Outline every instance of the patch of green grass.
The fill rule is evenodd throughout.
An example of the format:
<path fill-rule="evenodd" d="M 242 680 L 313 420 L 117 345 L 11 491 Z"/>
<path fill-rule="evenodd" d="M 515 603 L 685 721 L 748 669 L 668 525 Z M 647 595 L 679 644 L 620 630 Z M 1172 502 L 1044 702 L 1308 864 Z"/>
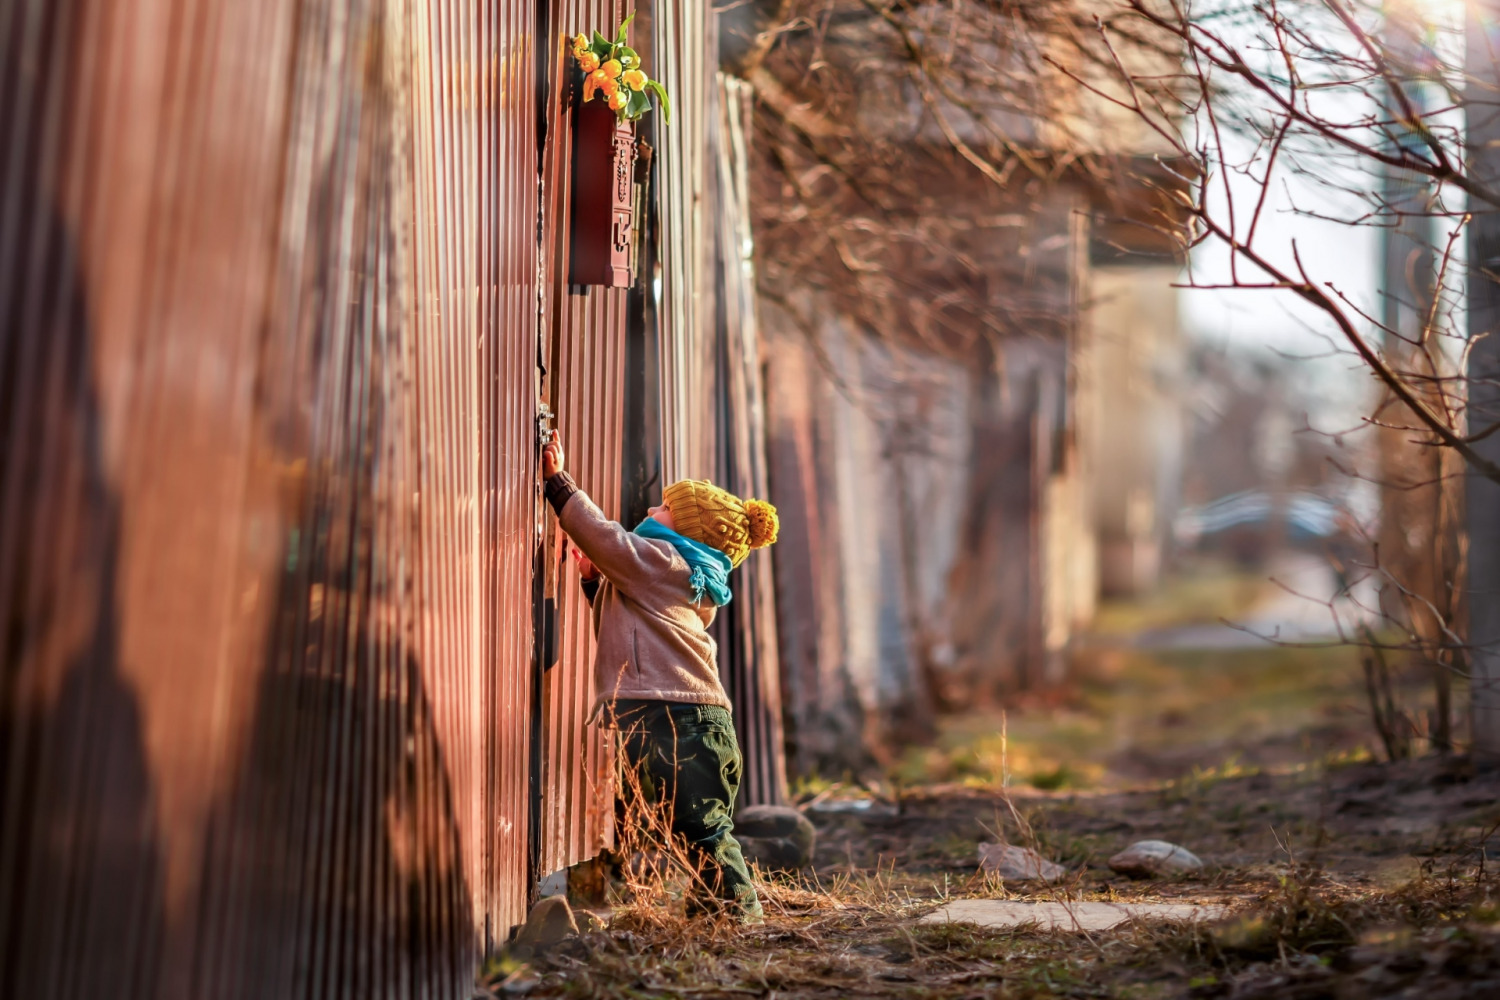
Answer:
<path fill-rule="evenodd" d="M 1340 647 L 1304 648 L 1270 646 L 1228 651 L 1183 651 L 1109 650 L 1080 665 L 1069 699 L 1060 707 L 1008 712 L 989 710 L 945 718 L 934 745 L 909 748 L 890 770 L 891 780 L 905 787 L 951 782 L 989 791 L 1024 784 L 1046 791 L 1118 787 L 1121 782 L 1110 773 L 1121 747 L 1131 747 L 1148 755 L 1192 750 L 1211 755 L 1228 742 L 1246 744 L 1275 739 L 1288 740 L 1339 718 L 1356 728 L 1363 726 L 1362 679 L 1357 649 Z M 1252 772 L 1251 766 L 1236 761 L 1230 748 L 1215 762 L 1212 757 L 1187 779 L 1202 785 Z M 1338 767 L 1368 759 L 1367 748 L 1341 746 L 1330 749 L 1308 745 L 1305 760 Z"/>
<path fill-rule="evenodd" d="M 956 862 L 972 863 L 976 855 L 976 839 L 966 832 L 956 831 L 935 841 L 930 849 L 933 855 L 944 860 Z"/>
<path fill-rule="evenodd" d="M 1053 768 L 1035 773 L 1029 779 L 1030 784 L 1036 789 L 1046 791 L 1054 791 L 1077 784 L 1078 776 L 1066 761 Z"/>
<path fill-rule="evenodd" d="M 994 961 L 1009 958 L 1018 950 L 1015 933 L 1005 931 L 996 931 L 970 924 L 948 923 L 918 925 L 904 930 L 900 935 L 886 938 L 884 942 L 895 957 L 915 958 L 925 953 L 940 953 L 951 958 Z"/>
<path fill-rule="evenodd" d="M 795 801 L 805 801 L 826 793 L 831 793 L 852 782 L 852 778 L 849 774 L 840 779 L 816 774 L 791 776 L 788 780 L 790 797 Z"/>
<path fill-rule="evenodd" d="M 1100 636 L 1135 635 L 1143 631 L 1239 619 L 1260 600 L 1277 592 L 1265 573 L 1246 571 L 1226 563 L 1208 562 L 1188 569 L 1167 579 L 1155 592 L 1140 598 L 1101 601 L 1091 629 Z"/>
<path fill-rule="evenodd" d="M 1242 766 L 1238 754 L 1233 754 L 1223 764 L 1205 767 L 1194 765 L 1188 774 L 1181 778 L 1170 781 L 1164 786 L 1164 794 L 1169 801 L 1186 801 L 1200 797 L 1217 785 L 1225 781 L 1249 777 L 1261 773 L 1261 768 Z"/>

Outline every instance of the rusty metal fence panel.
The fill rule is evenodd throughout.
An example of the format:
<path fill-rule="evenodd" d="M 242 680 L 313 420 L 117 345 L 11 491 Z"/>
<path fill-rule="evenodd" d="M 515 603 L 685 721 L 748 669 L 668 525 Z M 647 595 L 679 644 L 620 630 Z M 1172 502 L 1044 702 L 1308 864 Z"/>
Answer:
<path fill-rule="evenodd" d="M 662 470 L 664 484 L 684 478 L 704 478 L 715 465 L 715 353 L 711 229 L 709 119 L 715 105 L 712 61 L 717 49 L 711 5 L 669 0 L 653 4 L 651 26 L 655 74 L 673 97 L 673 125 L 659 129 L 660 299 Z"/>
<path fill-rule="evenodd" d="M 603 0 L 553 0 L 550 10 L 548 132 L 543 174 L 547 291 L 542 322 L 548 340 L 549 396 L 567 445 L 569 468 L 579 484 L 610 518 L 618 517 L 623 447 L 626 290 L 600 287 L 570 288 L 567 283 L 571 196 L 571 118 L 566 76 L 571 70 L 568 35 L 597 30 L 609 36 L 629 12 L 624 4 Z M 602 727 L 587 722 L 594 702 L 592 629 L 588 605 L 582 596 L 576 570 L 553 523 L 546 552 L 547 592 L 557 609 L 556 662 L 546 672 L 543 687 L 541 873 L 550 873 L 592 857 L 613 842 L 613 750 Z"/>
<path fill-rule="evenodd" d="M 709 123 L 713 159 L 716 215 L 713 221 L 717 259 L 717 482 L 739 496 L 769 498 L 769 488 L 759 334 L 748 187 L 750 118 L 755 97 L 749 83 L 718 73 L 714 117 Z M 751 555 L 736 574 L 735 599 L 725 608 L 719 619 L 720 659 L 724 684 L 733 704 L 735 723 L 745 762 L 741 804 L 780 804 L 786 801 L 786 779 L 772 549 Z"/>
<path fill-rule="evenodd" d="M 534 548 L 535 162 L 531 3 L 466 0 L 179 0 L 10 0 L 0 75 L 0 533 L 0 603 L 6 623 L 0 695 L 0 995 L 20 997 L 467 997 L 478 948 L 519 919 L 525 905 L 531 663 L 530 576 Z"/>
<path fill-rule="evenodd" d="M 531 630 L 527 626 L 533 600 L 532 577 L 539 510 L 533 461 L 535 456 L 538 259 L 535 223 L 538 214 L 535 3 L 514 1 L 473 5 L 479 27 L 473 64 L 479 73 L 476 112 L 485 128 L 476 160 L 483 198 L 479 214 L 494 231 L 479 242 L 491 258 L 478 289 L 482 300 L 494 300 L 494 314 L 482 322 L 481 376 L 487 381 L 480 441 L 486 522 L 480 528 L 486 547 L 485 585 L 479 623 L 488 631 L 482 648 L 490 659 L 483 674 L 494 687 L 482 701 L 491 714 L 482 722 L 490 739 L 485 784 L 488 793 L 480 829 L 486 830 L 487 946 L 504 937 L 508 928 L 523 920 L 529 887 L 527 813 L 531 795 L 529 725 L 534 669 Z"/>
<path fill-rule="evenodd" d="M 663 484 L 685 477 L 710 478 L 743 496 L 768 498 L 752 274 L 745 267 L 749 243 L 746 136 L 742 122 L 751 101 L 748 87 L 716 72 L 717 18 L 709 5 L 658 3 L 652 6 L 652 52 L 657 76 L 674 96 L 673 125 L 659 130 L 660 292 L 660 416 Z M 785 781 L 773 582 L 766 554 L 757 554 L 736 575 L 736 599 L 716 623 L 721 675 L 734 707 L 746 768 L 742 803 L 783 802 Z"/>

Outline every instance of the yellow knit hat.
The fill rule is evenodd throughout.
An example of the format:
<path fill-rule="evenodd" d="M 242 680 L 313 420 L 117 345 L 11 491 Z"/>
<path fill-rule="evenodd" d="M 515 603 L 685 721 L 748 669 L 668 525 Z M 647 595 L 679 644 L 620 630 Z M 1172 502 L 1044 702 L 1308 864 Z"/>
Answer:
<path fill-rule="evenodd" d="M 676 530 L 684 536 L 717 549 L 729 557 L 734 567 L 739 567 L 751 550 L 772 544 L 777 538 L 779 523 L 776 508 L 770 503 L 755 499 L 743 500 L 705 480 L 682 480 L 664 489 L 663 501 L 670 508 Z"/>

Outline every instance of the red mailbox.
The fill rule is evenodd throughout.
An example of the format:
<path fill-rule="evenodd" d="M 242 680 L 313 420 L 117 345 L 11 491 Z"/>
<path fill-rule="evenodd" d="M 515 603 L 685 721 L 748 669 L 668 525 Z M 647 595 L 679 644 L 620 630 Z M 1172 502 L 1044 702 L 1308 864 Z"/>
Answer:
<path fill-rule="evenodd" d="M 570 275 L 571 284 L 627 287 L 632 283 L 631 254 L 633 224 L 633 177 L 636 148 L 633 122 L 621 121 L 601 98 L 576 105 L 573 122 Z"/>

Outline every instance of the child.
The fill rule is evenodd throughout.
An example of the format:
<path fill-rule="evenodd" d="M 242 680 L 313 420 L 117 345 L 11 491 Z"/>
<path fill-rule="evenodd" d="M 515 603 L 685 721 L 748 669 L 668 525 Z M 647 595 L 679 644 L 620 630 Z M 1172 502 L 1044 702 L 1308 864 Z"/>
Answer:
<path fill-rule="evenodd" d="M 719 900 L 729 902 L 743 920 L 759 919 L 762 910 L 733 830 L 732 813 L 743 764 L 726 695 L 718 676 L 715 641 L 707 632 L 718 608 L 730 602 L 728 575 L 752 550 L 775 542 L 778 526 L 777 510 L 768 502 L 740 499 L 706 481 L 682 480 L 663 491 L 663 500 L 632 533 L 607 519 L 564 470 L 564 455 L 556 431 L 541 456 L 546 495 L 562 527 L 581 552 L 579 564 L 593 611 L 596 638 L 595 673 L 598 713 L 619 730 L 622 762 L 647 798 L 670 809 L 672 833 L 683 841 L 708 890 Z"/>

